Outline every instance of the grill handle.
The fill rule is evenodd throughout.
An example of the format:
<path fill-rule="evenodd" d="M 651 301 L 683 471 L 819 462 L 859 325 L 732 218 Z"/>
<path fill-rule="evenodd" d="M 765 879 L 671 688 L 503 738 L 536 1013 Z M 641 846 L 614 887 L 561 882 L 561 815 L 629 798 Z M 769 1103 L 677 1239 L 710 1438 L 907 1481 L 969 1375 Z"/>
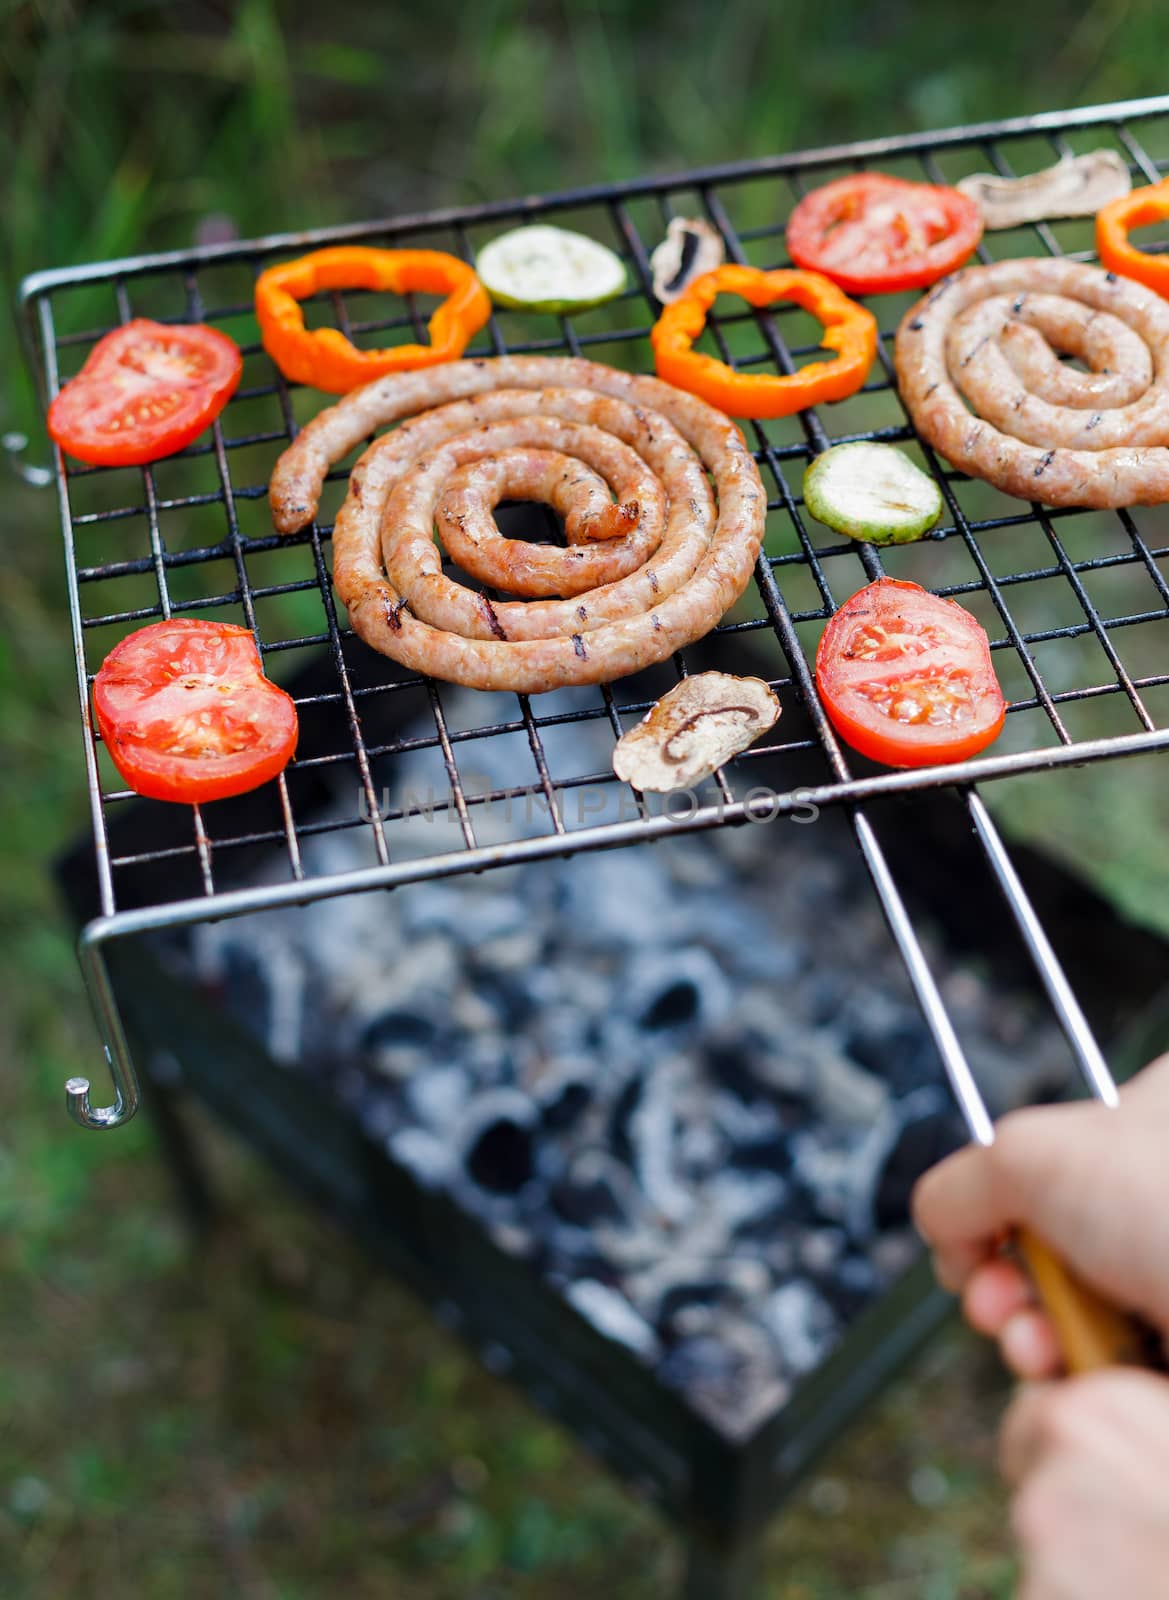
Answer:
<path fill-rule="evenodd" d="M 1068 1370 L 1075 1375 L 1115 1365 L 1147 1365 L 1146 1339 L 1138 1324 L 1109 1303 L 1076 1276 L 1045 1242 L 1027 1229 L 1018 1229 L 1016 1241 L 1045 1309 L 1055 1326 Z"/>

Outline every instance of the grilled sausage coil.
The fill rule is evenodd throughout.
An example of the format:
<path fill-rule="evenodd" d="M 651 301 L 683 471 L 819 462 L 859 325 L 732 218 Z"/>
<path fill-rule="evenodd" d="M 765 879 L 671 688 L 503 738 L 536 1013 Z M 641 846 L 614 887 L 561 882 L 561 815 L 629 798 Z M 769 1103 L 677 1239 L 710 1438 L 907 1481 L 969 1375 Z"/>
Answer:
<path fill-rule="evenodd" d="M 334 528 L 334 584 L 356 632 L 376 649 L 414 670 L 471 687 L 537 693 L 564 685 L 609 681 L 651 665 L 706 634 L 747 587 L 762 543 L 766 503 L 757 467 L 736 425 L 708 405 L 653 378 L 632 375 L 579 359 L 504 357 L 454 362 L 428 371 L 386 376 L 348 395 L 309 424 L 279 460 L 269 488 L 277 529 L 292 532 L 313 519 L 328 469 L 377 428 L 406 418 L 360 457 Z M 548 500 L 566 515 L 567 549 L 504 539 L 489 512 L 504 497 Z M 444 574 L 432 532 L 437 523 L 450 554 L 471 577 L 514 594 L 559 597 L 497 602 Z"/>
<path fill-rule="evenodd" d="M 919 433 L 955 466 L 1021 498 L 1059 506 L 1117 507 L 1169 501 L 1169 304 L 1141 285 L 1080 263 L 1062 259 L 1021 259 L 967 269 L 942 281 L 903 317 L 896 339 L 896 364 L 900 391 Z M 1089 370 L 1083 372 L 1060 361 L 1060 354 L 1078 358 Z"/>

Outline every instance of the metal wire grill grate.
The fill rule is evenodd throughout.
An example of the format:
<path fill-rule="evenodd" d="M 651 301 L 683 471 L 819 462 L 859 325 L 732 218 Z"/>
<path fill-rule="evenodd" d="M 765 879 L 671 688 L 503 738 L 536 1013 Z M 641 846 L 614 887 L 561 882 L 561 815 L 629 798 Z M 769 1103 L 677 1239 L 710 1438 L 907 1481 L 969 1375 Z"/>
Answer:
<path fill-rule="evenodd" d="M 148 469 L 85 468 L 56 457 L 103 913 L 120 930 L 224 914 L 581 848 L 631 843 L 677 826 L 699 827 L 928 787 L 976 781 L 1169 746 L 1169 529 L 1162 509 L 1105 513 L 1030 506 L 952 471 L 917 440 L 893 384 L 892 335 L 913 294 L 871 298 L 881 326 L 880 356 L 865 390 L 848 401 L 746 428 L 769 495 L 768 536 L 753 587 L 705 645 L 703 664 L 766 675 L 785 707 L 773 738 L 718 774 L 683 821 L 636 796 L 622 820 L 594 825 L 581 795 L 616 782 L 611 771 L 577 771 L 567 726 L 601 721 L 616 739 L 667 686 L 660 673 L 557 695 L 551 710 L 522 695 L 506 715 L 477 724 L 453 715 L 444 684 L 371 672 L 367 648 L 347 631 L 332 596 L 326 553 L 349 462 L 333 471 L 317 526 L 286 540 L 270 531 L 265 484 L 278 453 L 325 399 L 287 383 L 259 345 L 250 296 L 255 274 L 272 260 L 328 239 L 433 246 L 468 258 L 501 227 L 550 215 L 616 246 L 628 265 L 631 285 L 617 302 L 573 318 L 498 311 L 468 354 L 560 352 L 649 372 L 653 302 L 648 256 L 672 215 L 704 215 L 722 232 L 729 258 L 765 267 L 787 264 L 783 225 L 798 196 L 831 176 L 873 164 L 908 177 L 951 182 L 973 170 L 1030 170 L 1068 152 L 1107 144 L 1122 151 L 1137 183 L 1158 179 L 1169 162 L 1168 98 L 792 155 L 743 166 L 360 226 L 40 273 L 22 288 L 48 397 L 79 368 L 96 338 L 135 315 L 212 322 L 238 341 L 245 355 L 243 383 L 206 440 Z M 268 824 L 234 832 L 214 805 L 192 810 L 190 839 L 162 850 L 110 852 L 109 821 L 130 799 L 90 727 L 87 692 L 99 663 L 119 637 L 153 619 L 187 613 L 246 623 L 277 681 L 311 653 L 329 652 L 334 683 L 298 704 L 327 736 L 271 787 Z M 885 570 L 961 600 L 987 627 L 1010 710 L 1005 735 L 991 752 L 955 768 L 879 773 L 841 749 L 816 699 L 809 662 L 823 623 L 851 592 Z M 828 444 L 861 437 L 903 443 L 939 480 L 947 507 L 942 525 L 922 543 L 883 551 L 837 538 L 805 516 L 800 489 L 805 464 Z M 751 313 L 721 305 L 709 323 L 706 348 L 741 368 L 790 372 L 818 354 L 818 327 L 795 307 Z M 452 820 L 433 854 L 401 861 L 395 846 L 408 817 L 379 805 L 380 789 L 398 754 L 429 749 L 443 790 L 433 805 Z M 310 325 L 333 324 L 364 345 L 425 338 L 425 303 L 336 291 L 305 306 Z M 908 923 L 865 817 L 854 811 L 854 828 L 943 1051 L 948 1025 Z M 1052 253 L 1092 260 L 1091 222 L 1034 225 L 985 236 L 980 259 Z M 301 842 L 318 829 L 357 828 L 368 836 L 370 872 L 330 881 L 307 871 Z M 508 788 L 477 786 L 472 777 L 478 742 L 524 732 L 531 764 Z M 482 806 L 533 794 L 528 835 L 502 847 L 481 847 L 475 826 Z M 352 795 L 351 814 L 323 821 L 306 815 L 302 786 L 317 768 Z M 372 697 L 405 696 L 416 731 L 381 744 L 367 732 Z M 234 863 L 258 848 L 282 853 L 285 882 L 233 889 Z M 968 789 L 975 828 L 1037 958 L 988 814 Z M 197 863 L 202 899 L 170 901 L 168 862 Z M 790 786 L 760 793 L 756 773 L 791 771 Z M 131 872 L 137 899 L 122 895 Z"/>

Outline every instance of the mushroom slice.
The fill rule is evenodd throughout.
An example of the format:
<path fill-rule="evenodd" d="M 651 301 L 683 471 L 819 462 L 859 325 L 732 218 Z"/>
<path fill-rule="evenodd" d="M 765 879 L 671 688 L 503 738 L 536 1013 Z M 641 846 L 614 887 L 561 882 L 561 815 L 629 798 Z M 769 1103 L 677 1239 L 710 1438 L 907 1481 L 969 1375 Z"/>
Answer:
<path fill-rule="evenodd" d="M 741 677 L 710 671 L 685 678 L 658 701 L 642 721 L 624 735 L 613 750 L 613 768 L 618 777 L 642 791 L 668 793 L 695 785 L 773 726 L 781 713 L 777 696 L 765 682 L 753 677 Z"/>
<path fill-rule="evenodd" d="M 720 266 L 725 258 L 725 248 L 720 234 L 708 223 L 699 219 L 675 218 L 669 222 L 666 236 L 651 253 L 654 295 L 661 304 L 668 304 L 677 299 L 694 279 Z"/>
<path fill-rule="evenodd" d="M 1115 150 L 1101 149 L 1078 156 L 1065 156 L 1052 167 L 1016 179 L 990 174 L 975 174 L 962 179 L 956 187 L 979 204 L 987 230 L 997 230 L 1046 219 L 1091 216 L 1108 203 L 1130 192 L 1131 176 L 1125 159 Z"/>

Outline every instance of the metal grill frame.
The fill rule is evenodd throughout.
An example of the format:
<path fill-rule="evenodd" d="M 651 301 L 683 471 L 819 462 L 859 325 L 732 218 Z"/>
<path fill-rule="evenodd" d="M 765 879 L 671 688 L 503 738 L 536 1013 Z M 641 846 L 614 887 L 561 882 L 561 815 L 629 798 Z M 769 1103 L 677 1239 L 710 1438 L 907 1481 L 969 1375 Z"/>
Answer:
<path fill-rule="evenodd" d="M 1011 710 L 1043 708 L 1057 738 L 1053 746 L 912 771 L 855 775 L 819 701 L 796 624 L 830 616 L 836 607 L 823 562 L 848 550 L 860 557 L 866 582 L 882 574 L 881 554 L 871 545 L 814 546 L 784 472 L 842 438 L 914 439 L 910 420 L 864 433 L 833 436 L 816 408 L 801 414 L 804 442 L 777 446 L 758 423 L 745 425 L 758 462 L 777 490 L 768 507 L 792 518 L 799 550 L 760 558 L 755 576 L 763 616 L 722 624 L 720 633 L 770 629 L 791 671 L 771 684 L 799 695 L 814 737 L 769 744 L 739 760 L 817 747 L 829 771 L 827 782 L 737 799 L 725 773 L 718 773 L 719 799 L 682 817 L 651 812 L 639 798 L 636 818 L 567 829 L 559 805 L 569 788 L 614 780 L 611 772 L 557 779 L 543 747 L 542 726 L 607 717 L 615 738 L 651 701 L 618 702 L 607 685 L 597 708 L 544 718 L 520 695 L 517 718 L 468 730 L 449 729 L 438 684 L 424 680 L 435 731 L 425 742 L 441 751 L 463 847 L 413 860 L 392 861 L 372 779 L 371 757 L 362 735 L 359 689 L 353 685 L 323 552 L 331 529 L 319 524 L 290 541 L 241 533 L 236 503 L 264 496 L 266 483 L 234 483 L 230 453 L 247 445 L 271 444 L 271 462 L 296 431 L 288 385 L 273 364 L 271 386 L 241 390 L 236 400 L 277 395 L 284 429 L 226 438 L 221 417 L 210 437 L 182 454 L 213 456 L 219 487 L 212 493 L 160 500 L 152 467 L 142 468 L 142 504 L 74 516 L 70 485 L 101 469 L 70 466 L 56 449 L 55 466 L 102 915 L 85 926 L 78 947 L 115 1085 L 113 1105 L 93 1106 L 85 1077 L 68 1080 L 67 1107 L 79 1125 L 112 1129 L 135 1114 L 140 1092 L 104 955 L 110 941 L 184 925 L 459 874 L 797 813 L 809 806 L 843 806 L 972 1137 L 991 1143 L 992 1124 L 914 927 L 863 804 L 924 789 L 952 788 L 961 795 L 986 865 L 996 880 L 1085 1082 L 1104 1103 L 1115 1104 L 1116 1088 L 1071 987 L 975 783 L 1169 748 L 1169 727 L 1158 727 L 1141 698 L 1142 689 L 1169 683 L 1169 673 L 1133 678 L 1111 638 L 1111 630 L 1169 618 L 1169 583 L 1156 564 L 1169 550 L 1150 546 L 1126 512 L 1118 513 L 1132 550 L 1073 561 L 1060 541 L 1057 518 L 1079 513 L 1021 506 L 1018 513 L 972 524 L 954 490 L 963 480 L 923 446 L 949 512 L 943 535 L 963 541 L 979 578 L 938 590 L 953 595 L 988 592 L 1006 632 L 992 646 L 1017 652 L 1035 691 Z M 334 703 L 347 722 L 352 749 L 327 759 L 351 762 L 366 801 L 352 825 L 371 828 L 378 865 L 351 872 L 306 877 L 299 842 L 311 829 L 297 823 L 286 776 L 277 780 L 281 826 L 269 833 L 217 839 L 197 806 L 187 855 L 198 859 L 203 894 L 126 909 L 118 904 L 116 872 L 175 855 L 175 850 L 111 857 L 105 810 L 132 798 L 127 790 L 103 791 L 89 700 L 88 629 L 224 604 L 241 605 L 262 652 L 315 645 L 330 650 L 338 689 L 313 701 Z M 28 353 L 46 405 L 59 388 L 59 351 L 96 340 L 107 328 L 57 336 L 53 299 L 82 286 L 112 285 L 121 323 L 134 315 L 130 285 L 148 276 L 178 276 L 189 321 L 239 315 L 250 307 L 206 308 L 198 285 L 200 269 L 243 262 L 256 271 L 272 257 L 329 243 L 375 240 L 392 243 L 443 229 L 461 254 L 474 260 L 467 230 L 485 222 L 518 223 L 587 206 L 606 210 L 637 285 L 625 298 L 637 320 L 625 331 L 581 334 L 563 317 L 558 338 L 507 346 L 494 316 L 474 354 L 521 350 L 580 355 L 596 344 L 643 339 L 655 314 L 647 249 L 629 209 L 634 201 L 657 200 L 664 226 L 675 191 L 696 192 L 734 260 L 743 261 L 751 239 L 774 236 L 781 249 L 783 225 L 737 232 L 721 191 L 754 179 L 786 179 L 794 192 L 824 169 L 908 157 L 928 181 L 942 181 L 938 153 L 970 147 L 1002 173 L 1012 170 L 999 145 L 1041 135 L 1055 156 L 1067 152 L 1066 133 L 1099 127 L 1125 150 L 1137 183 L 1163 176 L 1128 124 L 1169 114 L 1169 96 L 825 148 L 620 184 L 35 273 L 20 286 Z M 455 753 L 460 739 L 526 731 L 551 832 L 487 847 L 475 841 L 473 807 L 529 790 L 466 794 Z M 1048 690 L 1029 645 L 1084 634 L 1096 637 L 1113 671 L 1114 680 L 1056 693 Z M 1011 584 L 1063 576 L 1083 611 L 1082 620 L 1030 634 L 1018 628 L 1002 591 Z M 1104 618 L 1080 575 L 1120 564 L 1141 564 L 1163 604 L 1138 615 Z M 84 567 L 76 554 L 79 527 L 133 516 L 147 519 L 151 554 L 139 559 Z M 995 576 L 980 546 L 981 533 L 1021 523 L 1041 527 L 1053 551 L 1050 567 Z M 314 635 L 266 642 L 257 623 L 255 600 L 300 589 L 320 591 L 323 628 Z M 215 852 L 267 841 L 285 848 L 287 882 L 224 890 L 215 885 Z M 1141 731 L 1076 741 L 1062 722 L 1062 702 L 1124 695 Z M 784 343 L 781 314 L 754 312 L 710 321 L 713 336 L 728 360 L 727 323 L 755 320 L 765 348 L 745 362 L 789 373 L 809 350 Z M 227 532 L 218 544 L 169 551 L 158 512 L 216 503 L 223 505 Z M 82 587 L 153 572 L 159 603 L 146 609 L 84 616 Z M 313 578 L 260 588 L 249 579 L 248 557 L 294 541 L 311 546 Z M 172 604 L 167 573 L 227 559 L 234 565 L 236 590 Z M 398 328 L 425 338 L 419 310 L 377 322 L 352 321 L 342 295 L 331 296 L 335 324 L 348 333 Z M 783 569 L 797 564 L 812 575 L 823 603 L 816 611 L 793 613 L 783 595 Z M 875 389 L 897 390 L 884 329 Z M 1037 253 L 1062 253 L 1049 225 L 1036 224 Z"/>

